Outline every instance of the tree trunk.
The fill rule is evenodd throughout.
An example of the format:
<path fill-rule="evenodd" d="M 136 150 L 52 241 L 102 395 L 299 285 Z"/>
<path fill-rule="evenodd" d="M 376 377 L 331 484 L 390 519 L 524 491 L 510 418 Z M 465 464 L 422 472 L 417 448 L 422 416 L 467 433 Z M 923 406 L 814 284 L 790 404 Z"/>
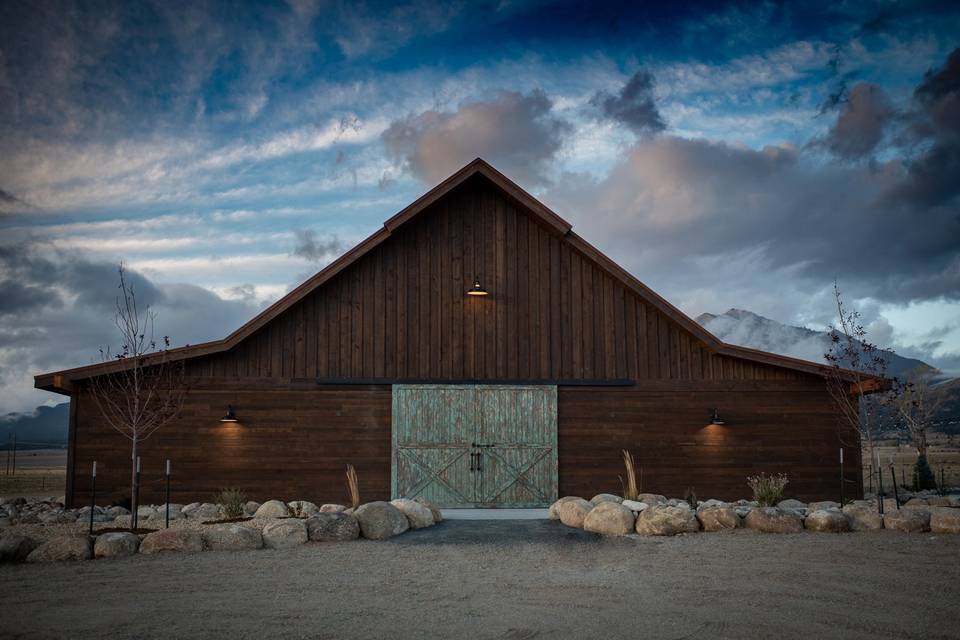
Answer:
<path fill-rule="evenodd" d="M 925 430 L 922 431 L 918 430 L 914 436 L 914 443 L 917 450 L 918 455 L 925 456 L 927 455 L 927 448 L 928 450 L 927 440 Z"/>
<path fill-rule="evenodd" d="M 136 464 L 138 452 L 138 444 L 136 436 L 132 439 L 131 456 L 131 527 L 132 530 L 138 526 L 137 519 L 138 504 L 137 487 L 137 473 Z"/>

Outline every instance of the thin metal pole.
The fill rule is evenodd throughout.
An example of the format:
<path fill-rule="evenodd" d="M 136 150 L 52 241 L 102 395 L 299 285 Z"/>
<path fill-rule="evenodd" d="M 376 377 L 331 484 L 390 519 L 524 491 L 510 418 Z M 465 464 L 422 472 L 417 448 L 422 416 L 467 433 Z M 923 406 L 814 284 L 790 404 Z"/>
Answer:
<path fill-rule="evenodd" d="M 165 507 L 166 511 L 165 516 L 165 528 L 169 528 L 170 504 L 170 461 L 171 460 L 167 459 L 166 464 L 166 492 Z"/>
<path fill-rule="evenodd" d="M 13 446 L 12 469 L 12 475 L 16 476 L 15 475 L 16 471 L 16 460 L 17 446 L 16 441 L 17 437 L 15 432 L 13 435 Z"/>
<path fill-rule="evenodd" d="M 894 494 L 896 507 L 897 507 L 898 511 L 900 506 L 899 502 L 898 489 L 896 481 L 895 468 L 892 462 L 890 466 L 891 472 L 891 477 L 893 485 Z"/>
<path fill-rule="evenodd" d="M 873 471 L 872 464 L 868 464 L 868 474 L 869 492 L 873 494 Z"/>
<path fill-rule="evenodd" d="M 89 535 L 93 535 L 94 519 L 95 498 L 96 488 L 96 461 L 93 462 L 91 481 L 91 498 L 89 524 Z"/>

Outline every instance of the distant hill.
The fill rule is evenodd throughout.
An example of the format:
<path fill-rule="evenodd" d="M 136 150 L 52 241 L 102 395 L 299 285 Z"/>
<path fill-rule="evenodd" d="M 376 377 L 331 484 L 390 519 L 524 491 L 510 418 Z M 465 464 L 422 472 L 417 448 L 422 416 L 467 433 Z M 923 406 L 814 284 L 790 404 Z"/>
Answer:
<path fill-rule="evenodd" d="M 825 362 L 823 355 L 829 350 L 831 341 L 829 331 L 818 331 L 784 324 L 748 311 L 736 309 L 731 309 L 721 315 L 705 313 L 697 317 L 696 321 L 724 342 L 799 358 L 815 362 Z M 903 378 L 906 373 L 917 369 L 935 371 L 937 370 L 921 360 L 900 356 L 890 351 L 883 351 L 887 361 L 887 376 Z"/>
<path fill-rule="evenodd" d="M 4 450 L 8 447 L 10 435 L 16 433 L 17 448 L 50 448 L 66 446 L 68 438 L 69 408 L 70 404 L 66 402 L 52 407 L 46 406 L 39 406 L 33 412 L 25 413 L 10 413 L 0 416 L 0 450 Z"/>

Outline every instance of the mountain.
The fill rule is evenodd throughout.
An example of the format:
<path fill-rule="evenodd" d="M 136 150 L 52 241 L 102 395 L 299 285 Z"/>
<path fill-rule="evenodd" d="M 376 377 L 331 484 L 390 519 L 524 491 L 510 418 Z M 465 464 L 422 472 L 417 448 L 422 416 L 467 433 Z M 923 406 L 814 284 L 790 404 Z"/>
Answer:
<path fill-rule="evenodd" d="M 731 309 L 721 315 L 705 313 L 697 317 L 696 321 L 724 342 L 794 357 L 816 362 L 825 362 L 824 355 L 830 348 L 831 340 L 829 331 L 818 331 L 784 324 L 748 311 L 736 309 Z M 906 373 L 919 369 L 934 372 L 936 369 L 918 359 L 902 357 L 890 351 L 883 350 L 887 361 L 887 376 L 903 378 Z"/>
<path fill-rule="evenodd" d="M 69 411 L 70 403 L 66 402 L 52 407 L 46 406 L 39 406 L 33 412 L 25 413 L 10 413 L 0 416 L 0 451 L 8 447 L 11 434 L 16 434 L 17 448 L 50 448 L 61 447 L 67 444 L 68 433 Z"/>

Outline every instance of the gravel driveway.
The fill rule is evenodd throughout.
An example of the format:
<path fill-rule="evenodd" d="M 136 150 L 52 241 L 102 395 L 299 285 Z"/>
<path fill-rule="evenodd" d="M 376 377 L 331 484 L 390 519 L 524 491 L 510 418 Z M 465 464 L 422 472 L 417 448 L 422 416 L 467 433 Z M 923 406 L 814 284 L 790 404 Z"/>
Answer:
<path fill-rule="evenodd" d="M 387 542 L 313 543 L 288 551 L 211 552 L 50 565 L 0 566 L 0 637 L 115 638 L 364 638 L 511 638 L 558 637 L 581 638 L 960 638 L 960 537 L 894 533 L 764 535 L 745 530 L 670 538 L 602 539 L 549 522 L 445 522 L 435 528 L 409 533 Z"/>

